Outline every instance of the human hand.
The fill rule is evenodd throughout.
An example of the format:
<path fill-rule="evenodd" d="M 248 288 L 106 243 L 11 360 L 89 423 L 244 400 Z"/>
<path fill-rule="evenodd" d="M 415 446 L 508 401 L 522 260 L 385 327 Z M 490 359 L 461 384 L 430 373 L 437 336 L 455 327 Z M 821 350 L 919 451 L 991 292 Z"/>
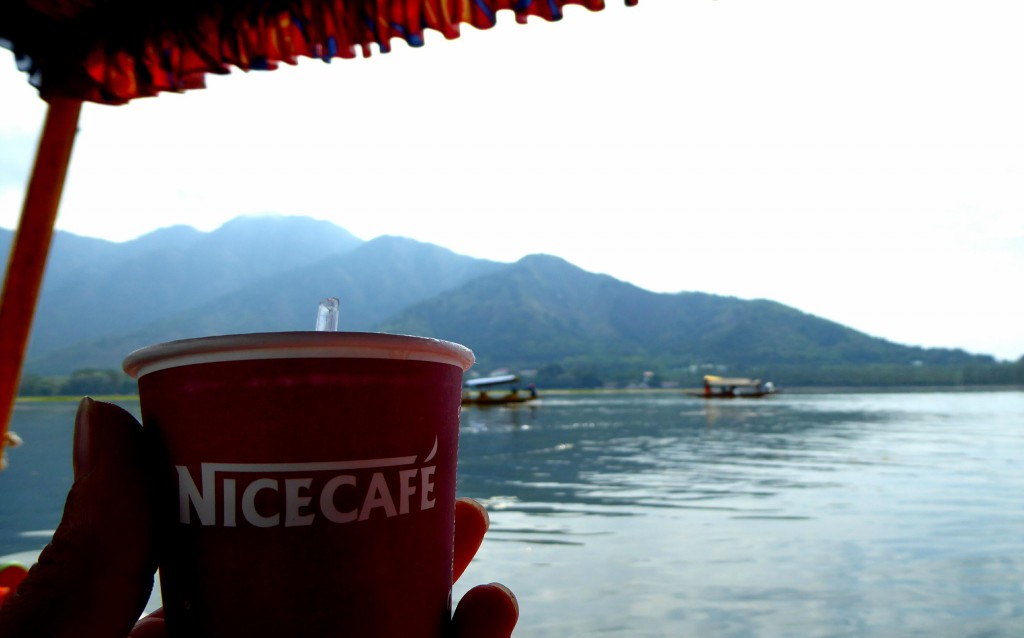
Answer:
<path fill-rule="evenodd" d="M 141 427 L 132 415 L 117 406 L 85 398 L 76 415 L 73 451 L 74 481 L 64 508 L 64 515 L 53 538 L 16 591 L 6 598 L 0 610 L 0 638 L 165 638 L 166 631 L 161 611 L 138 621 L 151 593 L 157 562 L 153 484 Z M 452 620 L 453 638 L 507 638 L 518 620 L 518 606 L 513 594 L 500 584 L 480 585 L 468 591 L 458 605 Z M 454 578 L 461 576 L 481 544 L 490 520 L 482 506 L 468 498 L 456 501 Z"/>

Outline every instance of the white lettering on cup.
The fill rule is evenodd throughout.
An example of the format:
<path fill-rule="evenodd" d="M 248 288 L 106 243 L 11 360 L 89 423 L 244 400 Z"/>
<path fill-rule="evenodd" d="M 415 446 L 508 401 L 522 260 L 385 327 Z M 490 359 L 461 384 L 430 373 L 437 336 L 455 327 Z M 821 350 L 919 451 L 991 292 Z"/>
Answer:
<path fill-rule="evenodd" d="M 373 509 L 379 507 L 384 508 L 385 514 L 388 518 L 395 517 L 397 513 L 386 482 L 383 474 L 379 472 L 375 472 L 371 480 L 370 486 L 367 492 L 366 497 L 360 512 L 359 521 L 368 520 Z"/>
<path fill-rule="evenodd" d="M 426 510 L 434 507 L 435 501 L 432 496 L 434 484 L 432 480 L 436 466 L 422 468 L 421 509 Z"/>
<path fill-rule="evenodd" d="M 280 514 L 277 513 L 266 516 L 262 515 L 257 511 L 255 501 L 257 493 L 261 490 L 266 489 L 278 491 L 278 480 L 269 478 L 259 478 L 248 485 L 243 494 L 242 499 L 242 510 L 245 520 L 252 525 L 258 527 L 273 527 L 278 525 L 280 520 Z"/>
<path fill-rule="evenodd" d="M 373 519 L 392 518 L 430 509 L 435 506 L 434 483 L 436 465 L 416 466 L 417 456 L 333 462 L 244 464 L 230 463 L 201 463 L 199 486 L 186 466 L 176 466 L 179 489 L 179 521 L 191 525 L 194 517 L 201 526 L 235 527 L 242 524 L 258 527 L 296 527 L 313 525 L 319 517 L 336 524 L 356 523 Z M 425 460 L 431 461 L 437 449 L 433 450 Z"/>
<path fill-rule="evenodd" d="M 204 492 L 199 491 L 186 467 L 182 466 L 176 466 L 179 480 L 179 520 L 183 523 L 190 523 L 190 503 L 194 506 L 201 524 L 205 526 L 213 525 L 215 521 L 215 492 L 212 485 L 213 477 L 213 471 L 210 472 L 210 480 L 207 482 L 207 466 L 203 464 L 202 473 Z"/>
<path fill-rule="evenodd" d="M 419 469 L 413 469 L 411 470 L 403 470 L 399 472 L 400 499 L 399 514 L 407 514 L 409 511 L 409 499 L 416 492 L 416 488 L 412 483 L 415 479 Z"/>
<path fill-rule="evenodd" d="M 299 509 L 307 506 L 313 498 L 306 496 L 299 496 L 299 490 L 303 488 L 309 489 L 313 479 L 306 478 L 304 479 L 285 479 L 286 493 L 286 513 L 285 526 L 291 527 L 312 525 L 314 518 L 314 514 L 301 514 Z"/>
<path fill-rule="evenodd" d="M 235 505 L 236 501 L 236 479 L 224 479 L 224 505 L 223 514 L 224 518 L 223 525 L 226 527 L 236 527 L 236 521 Z"/>
<path fill-rule="evenodd" d="M 320 508 L 326 518 L 330 521 L 336 523 L 347 523 L 357 520 L 359 510 L 355 509 L 343 512 L 337 510 L 334 503 L 335 493 L 340 485 L 356 486 L 355 477 L 347 475 L 341 475 L 333 478 L 327 483 L 321 493 L 320 502 Z"/>

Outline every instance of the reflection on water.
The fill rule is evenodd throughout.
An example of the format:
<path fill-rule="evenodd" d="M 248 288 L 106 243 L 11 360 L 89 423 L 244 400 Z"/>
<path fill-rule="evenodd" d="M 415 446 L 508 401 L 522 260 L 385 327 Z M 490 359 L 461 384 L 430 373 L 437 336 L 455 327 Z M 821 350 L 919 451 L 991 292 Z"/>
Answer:
<path fill-rule="evenodd" d="M 1019 636 L 1024 624 L 1024 392 L 962 394 L 781 395 L 764 400 L 708 402 L 671 393 L 548 395 L 536 403 L 503 408 L 463 408 L 460 439 L 459 492 L 485 502 L 493 524 L 481 552 L 455 591 L 458 597 L 473 583 L 502 581 L 518 593 L 522 611 L 520 637 L 831 636 Z M 54 527 L 70 481 L 70 436 L 75 404 L 18 404 L 14 426 L 28 441 L 0 478 L 0 555 L 39 547 L 40 537 L 31 533 Z"/>
<path fill-rule="evenodd" d="M 547 397 L 529 409 L 464 410 L 460 446 L 460 493 L 484 500 L 492 513 L 492 527 L 485 546 L 458 593 L 474 582 L 501 580 L 516 590 L 523 608 L 521 636 L 776 636 L 1018 635 L 1024 628 L 1024 517 L 1019 495 L 1024 487 L 1024 395 L 1017 393 L 975 394 L 785 395 L 766 400 L 709 402 L 676 395 L 571 395 Z"/>
<path fill-rule="evenodd" d="M 542 404 L 501 410 L 466 409 L 462 421 L 460 488 L 465 493 L 485 495 L 505 510 L 585 512 L 593 504 L 605 516 L 609 507 L 623 507 L 634 517 L 653 507 L 749 510 L 739 499 L 771 497 L 784 490 L 835 485 L 829 473 L 839 466 L 863 462 L 836 449 L 863 435 L 865 425 L 889 422 L 895 415 L 884 412 L 855 411 L 852 406 L 811 404 L 803 412 L 780 400 L 715 402 L 660 395 L 594 395 L 581 398 L 545 399 Z"/>

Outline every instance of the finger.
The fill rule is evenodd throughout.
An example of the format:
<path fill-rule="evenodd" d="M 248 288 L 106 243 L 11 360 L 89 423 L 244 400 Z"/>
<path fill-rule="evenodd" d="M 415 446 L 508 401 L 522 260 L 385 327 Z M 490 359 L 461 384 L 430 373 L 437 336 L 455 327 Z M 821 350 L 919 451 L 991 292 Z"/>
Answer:
<path fill-rule="evenodd" d="M 459 603 L 453 616 L 452 631 L 453 638 L 509 638 L 519 618 L 519 606 L 514 594 L 507 588 L 497 582 L 489 585 L 479 585 L 468 591 Z"/>
<path fill-rule="evenodd" d="M 463 497 L 456 500 L 455 515 L 455 533 L 454 548 L 453 581 L 457 581 L 468 566 L 478 550 L 489 526 L 489 517 L 483 506 L 475 500 Z"/>
<path fill-rule="evenodd" d="M 128 638 L 166 638 L 167 634 L 163 610 L 162 608 L 142 619 L 136 624 Z"/>
<path fill-rule="evenodd" d="M 31 636 L 109 638 L 126 637 L 148 601 L 156 565 L 151 489 L 142 428 L 129 413 L 114 405 L 83 399 L 76 415 L 73 456 L 75 479 L 65 505 L 62 519 L 52 539 L 15 593 L 8 597 L 0 611 L 0 636 L 16 638 Z"/>

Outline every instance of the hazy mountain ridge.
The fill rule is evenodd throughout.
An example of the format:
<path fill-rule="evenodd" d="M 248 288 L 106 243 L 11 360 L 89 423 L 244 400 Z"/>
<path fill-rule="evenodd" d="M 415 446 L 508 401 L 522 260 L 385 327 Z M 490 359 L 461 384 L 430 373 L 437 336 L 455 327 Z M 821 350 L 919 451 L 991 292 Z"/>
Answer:
<path fill-rule="evenodd" d="M 143 330 L 125 335 L 118 342 L 107 342 L 103 347 L 113 352 L 125 352 L 152 343 L 188 337 L 243 332 L 313 330 L 319 300 L 328 295 L 341 298 L 341 329 L 357 331 L 371 331 L 389 315 L 419 300 L 442 292 L 500 264 L 459 256 L 446 249 L 405 239 L 378 238 L 347 252 L 332 256 L 311 264 L 258 280 L 196 308 L 149 324 Z M 45 369 L 56 369 L 67 352 L 61 352 L 38 362 Z M 400 276 L 391 266 L 408 261 Z M 98 344 L 86 343 L 90 349 L 98 349 Z"/>
<path fill-rule="evenodd" d="M 882 340 L 769 300 L 746 300 L 696 292 L 654 293 L 604 275 L 587 272 L 557 257 L 536 254 L 511 264 L 466 257 L 440 247 L 400 237 L 381 237 L 366 243 L 331 223 L 288 217 L 239 218 L 208 234 L 186 227 L 170 227 L 122 244 L 56 233 L 25 372 L 59 376 L 84 367 L 116 368 L 126 353 L 142 345 L 178 338 L 224 333 L 312 329 L 317 300 L 330 294 L 342 299 L 342 329 L 393 331 L 452 339 L 472 347 L 483 370 L 503 365 L 518 368 L 551 365 L 677 369 L 700 364 L 720 364 L 735 369 L 790 365 L 989 364 L 994 359 L 957 350 L 908 347 Z M 0 230 L 0 250 L 6 252 L 11 232 Z"/>
<path fill-rule="evenodd" d="M 678 367 L 704 363 L 723 364 L 735 368 L 780 365 L 877 364 L 908 364 L 915 362 L 938 365 L 992 362 L 992 357 L 973 355 L 957 350 L 920 348 L 897 345 L 769 300 L 747 300 L 695 292 L 653 293 L 608 276 L 591 274 L 557 257 L 534 254 L 490 276 L 413 306 L 382 327 L 388 331 L 409 332 L 457 340 L 476 350 L 482 366 L 536 367 L 558 360 L 590 361 L 594 365 L 606 358 L 639 361 L 648 366 Z"/>
<path fill-rule="evenodd" d="M 117 243 L 78 237 L 65 233 L 56 233 L 36 315 L 36 320 L 28 354 L 29 361 L 61 348 L 122 334 L 200 306 L 261 278 L 308 264 L 330 254 L 351 250 L 363 242 L 330 223 L 301 218 L 254 217 L 237 219 L 208 234 L 180 226 L 157 230 L 131 242 Z"/>

